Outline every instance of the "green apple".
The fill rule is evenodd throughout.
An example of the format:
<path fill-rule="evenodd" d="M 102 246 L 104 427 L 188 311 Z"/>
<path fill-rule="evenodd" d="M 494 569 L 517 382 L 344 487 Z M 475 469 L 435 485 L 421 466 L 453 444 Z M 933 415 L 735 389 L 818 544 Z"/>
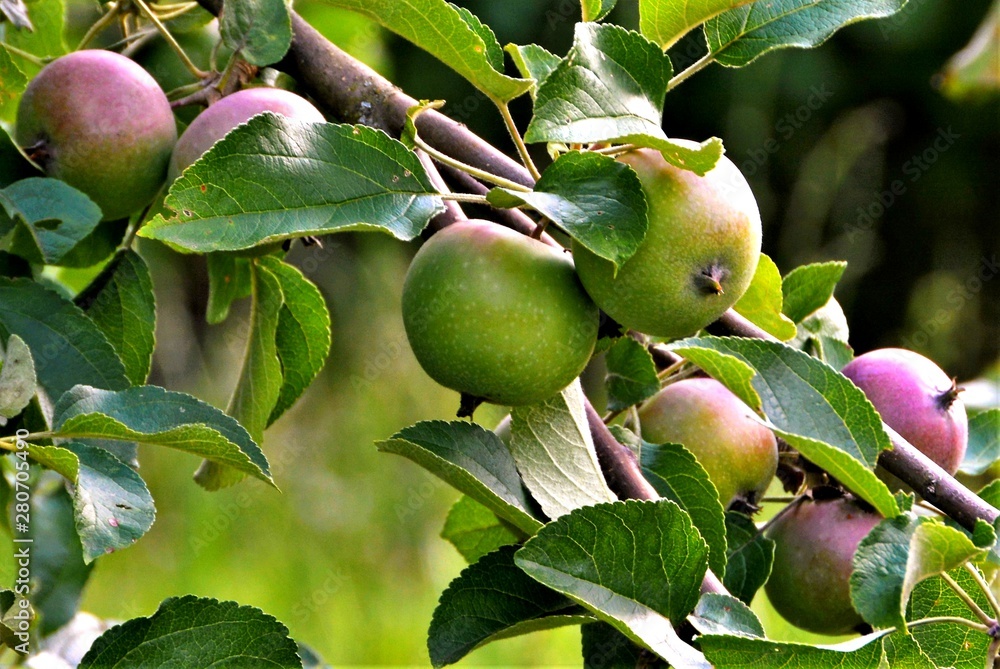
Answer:
<path fill-rule="evenodd" d="M 745 179 L 733 163 L 724 156 L 704 177 L 668 164 L 657 150 L 639 149 L 618 157 L 637 172 L 648 202 L 648 231 L 637 251 L 615 273 L 613 264 L 574 242 L 573 251 L 578 272 L 588 293 L 608 315 L 626 327 L 655 336 L 673 338 L 692 334 L 717 319 L 743 295 L 753 278 L 761 249 L 761 222 L 755 199 Z"/>
<path fill-rule="evenodd" d="M 167 98 L 154 79 L 135 62 L 114 52 L 99 50 L 84 50 L 65 55 L 48 64 L 27 86 L 18 108 L 15 139 L 49 176 L 63 180 L 86 194 L 101 208 L 105 221 L 123 218 L 147 205 L 163 184 L 169 159 L 177 138 L 174 118 Z"/>
<path fill-rule="evenodd" d="M 853 557 L 861 540 L 881 521 L 881 516 L 850 498 L 841 498 L 815 501 L 804 497 L 771 524 L 765 535 L 775 542 L 774 562 L 765 591 L 774 608 L 789 622 L 803 629 L 820 634 L 836 635 L 849 633 L 864 621 L 852 604 L 849 581 L 853 568 Z"/>
<path fill-rule="evenodd" d="M 421 366 L 436 382 L 466 395 L 503 405 L 523 405 L 545 400 L 572 382 L 583 371 L 595 347 L 599 318 L 598 310 L 581 286 L 569 254 L 489 221 L 472 220 L 456 223 L 435 234 L 415 256 L 406 276 L 402 298 L 402 313 L 408 340 Z"/>
<path fill-rule="evenodd" d="M 725 508 L 737 500 L 754 506 L 775 476 L 778 462 L 778 450 L 775 436 L 736 395 L 715 379 L 693 378 L 678 381 L 667 386 L 642 406 L 638 412 L 641 434 L 644 440 L 653 443 L 679 443 L 692 452 L 706 471 L 719 493 L 720 500 Z"/>

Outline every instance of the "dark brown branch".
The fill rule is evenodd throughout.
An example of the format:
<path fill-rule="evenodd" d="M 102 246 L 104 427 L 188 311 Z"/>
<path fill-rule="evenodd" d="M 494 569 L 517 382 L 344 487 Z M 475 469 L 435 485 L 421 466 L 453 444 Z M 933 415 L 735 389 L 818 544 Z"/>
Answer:
<path fill-rule="evenodd" d="M 468 218 L 457 201 L 451 200 L 444 200 L 445 211 L 433 218 L 429 224 L 430 231 L 435 232 L 451 224 Z M 441 193 L 446 193 L 450 192 L 448 187 L 432 159 L 422 150 L 415 151 L 433 186 Z"/>
<path fill-rule="evenodd" d="M 992 525 L 1000 515 L 1000 511 L 988 504 L 949 474 L 887 425 L 883 424 L 894 448 L 881 452 L 877 463 L 908 485 L 922 497 L 967 529 L 973 530 L 977 519 L 982 519 Z M 774 337 L 762 330 L 734 311 L 729 310 L 709 328 L 709 332 L 778 341 Z"/>

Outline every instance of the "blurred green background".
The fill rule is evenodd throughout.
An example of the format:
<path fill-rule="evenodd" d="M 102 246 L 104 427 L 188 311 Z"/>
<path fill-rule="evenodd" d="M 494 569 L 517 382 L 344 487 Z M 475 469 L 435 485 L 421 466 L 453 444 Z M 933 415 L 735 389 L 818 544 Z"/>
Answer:
<path fill-rule="evenodd" d="M 325 292 L 333 319 L 333 350 L 325 370 L 304 399 L 269 431 L 264 442 L 281 494 L 252 481 L 218 493 L 206 493 L 191 481 L 196 459 L 149 449 L 141 453 L 142 472 L 157 503 L 158 519 L 149 534 L 133 548 L 99 559 L 82 607 L 109 619 L 149 615 L 165 597 L 188 593 L 252 603 L 278 618 L 333 665 L 427 665 L 426 632 L 439 594 L 464 566 L 461 557 L 437 535 L 457 493 L 398 456 L 379 454 L 372 443 L 420 419 L 452 419 L 458 395 L 438 387 L 420 371 L 407 345 L 399 311 L 401 282 L 414 248 L 377 235 L 348 234 L 326 239 L 322 248 L 296 246 L 290 258 Z M 924 352 L 961 380 L 980 376 L 997 360 L 1000 337 L 1000 281 L 996 281 L 1000 187 L 997 98 L 951 100 L 936 88 L 947 60 L 965 45 L 989 6 L 986 0 L 961 3 L 913 0 L 898 18 L 850 26 L 817 50 L 773 53 L 741 71 L 713 66 L 668 95 L 665 126 L 672 137 L 723 137 L 729 157 L 744 170 L 757 196 L 765 223 L 765 249 L 785 272 L 804 262 L 846 258 L 850 267 L 837 294 L 848 315 L 856 351 L 897 344 Z M 158 346 L 152 383 L 193 393 L 220 407 L 226 405 L 244 343 L 245 305 L 219 327 L 204 324 L 206 279 L 202 262 L 146 243 L 140 249 L 152 266 L 159 305 Z M 448 99 L 445 111 L 506 150 L 511 148 L 498 115 L 465 82 L 424 53 L 362 20 L 313 1 L 297 3 L 297 10 L 332 39 L 385 74 L 416 98 Z M 502 43 L 538 43 L 559 54 L 568 49 L 580 6 L 572 0 L 461 1 L 494 29 Z M 500 642 L 472 653 L 463 665 L 579 665 L 579 631 L 573 628 Z M 813 639 L 783 625 L 758 601 L 769 634 L 774 638 Z M 670 51 L 678 70 L 698 57 L 700 46 L 695 36 Z M 634 0 L 622 0 L 611 18 L 631 28 L 638 25 Z M 500 410 L 483 406 L 475 418 L 489 427 L 501 418 Z M 514 109 L 523 129 L 529 109 L 522 100 Z M 903 183 L 903 194 L 886 197 L 897 179 Z"/>

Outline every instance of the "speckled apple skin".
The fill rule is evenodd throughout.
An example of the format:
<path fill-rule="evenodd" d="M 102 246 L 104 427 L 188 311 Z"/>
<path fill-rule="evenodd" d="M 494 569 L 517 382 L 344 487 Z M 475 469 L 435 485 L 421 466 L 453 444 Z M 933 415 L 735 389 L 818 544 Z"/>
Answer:
<path fill-rule="evenodd" d="M 706 471 L 719 493 L 723 506 L 728 506 L 736 497 L 746 498 L 750 492 L 755 500 L 760 498 L 774 477 L 778 462 L 777 442 L 773 433 L 754 418 L 752 410 L 721 383 L 713 379 L 695 378 L 682 380 L 667 386 L 640 408 L 638 415 L 643 439 L 652 443 L 680 443 L 692 452 Z"/>
<path fill-rule="evenodd" d="M 878 514 L 866 510 L 847 498 L 817 501 L 804 499 L 769 527 L 765 535 L 775 542 L 774 562 L 765 591 L 774 608 L 790 623 L 814 633 L 832 635 L 847 634 L 864 621 L 853 606 L 850 596 L 850 577 L 853 570 L 852 561 L 860 541 L 882 520 Z"/>
<path fill-rule="evenodd" d="M 594 349 L 600 313 L 581 286 L 569 254 L 488 221 L 473 220 L 454 224 L 435 234 L 415 255 L 404 282 L 401 309 L 407 336 L 416 358 L 430 377 L 446 387 L 502 405 L 522 405 L 545 400 L 572 382 L 584 369 Z"/>
<path fill-rule="evenodd" d="M 589 294 L 608 315 L 629 328 L 655 336 L 675 338 L 690 335 L 717 319 L 743 295 L 752 280 L 759 258 L 762 236 L 760 215 L 750 187 L 736 166 L 724 155 L 715 167 L 703 176 L 669 165 L 657 150 L 643 149 L 621 155 L 618 159 L 636 169 L 647 199 L 649 226 L 645 237 L 635 254 L 624 263 L 615 276 L 613 264 L 574 242 L 573 249 L 577 270 Z M 714 265 L 722 270 L 722 294 L 707 292 L 699 283 L 699 274 Z"/>
<path fill-rule="evenodd" d="M 298 95 L 287 90 L 267 87 L 259 87 L 241 90 L 225 97 L 213 104 L 195 118 L 178 140 L 170 161 L 169 180 L 173 181 L 183 170 L 198 159 L 231 130 L 256 115 L 268 111 L 294 119 L 309 122 L 324 122 L 324 117 L 310 102 Z"/>
<path fill-rule="evenodd" d="M 175 121 L 167 98 L 154 79 L 136 63 L 117 53 L 101 50 L 84 50 L 65 55 L 47 65 L 28 85 L 18 107 L 15 139 L 21 147 L 31 147 L 43 141 L 47 155 L 41 162 L 46 174 L 64 181 L 88 195 L 101 208 L 105 221 L 123 218 L 147 205 L 164 182 L 169 159 L 177 138 Z"/>
<path fill-rule="evenodd" d="M 863 391 L 887 424 L 931 459 L 952 475 L 957 471 L 965 455 L 968 441 L 968 420 L 964 404 L 959 395 L 948 408 L 942 407 L 938 398 L 952 387 L 953 381 L 937 364 L 916 352 L 894 348 L 873 350 L 857 358 L 843 368 L 841 372 Z"/>

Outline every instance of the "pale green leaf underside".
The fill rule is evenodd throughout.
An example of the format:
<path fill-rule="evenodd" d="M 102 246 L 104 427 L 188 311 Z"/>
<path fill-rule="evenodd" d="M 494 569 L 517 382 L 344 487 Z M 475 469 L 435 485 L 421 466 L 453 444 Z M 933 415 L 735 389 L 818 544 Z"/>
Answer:
<path fill-rule="evenodd" d="M 526 486 L 549 518 L 556 518 L 580 507 L 618 499 L 607 485 L 598 461 L 584 408 L 584 396 L 578 379 L 560 393 L 542 403 L 512 408 L 510 451 Z"/>

